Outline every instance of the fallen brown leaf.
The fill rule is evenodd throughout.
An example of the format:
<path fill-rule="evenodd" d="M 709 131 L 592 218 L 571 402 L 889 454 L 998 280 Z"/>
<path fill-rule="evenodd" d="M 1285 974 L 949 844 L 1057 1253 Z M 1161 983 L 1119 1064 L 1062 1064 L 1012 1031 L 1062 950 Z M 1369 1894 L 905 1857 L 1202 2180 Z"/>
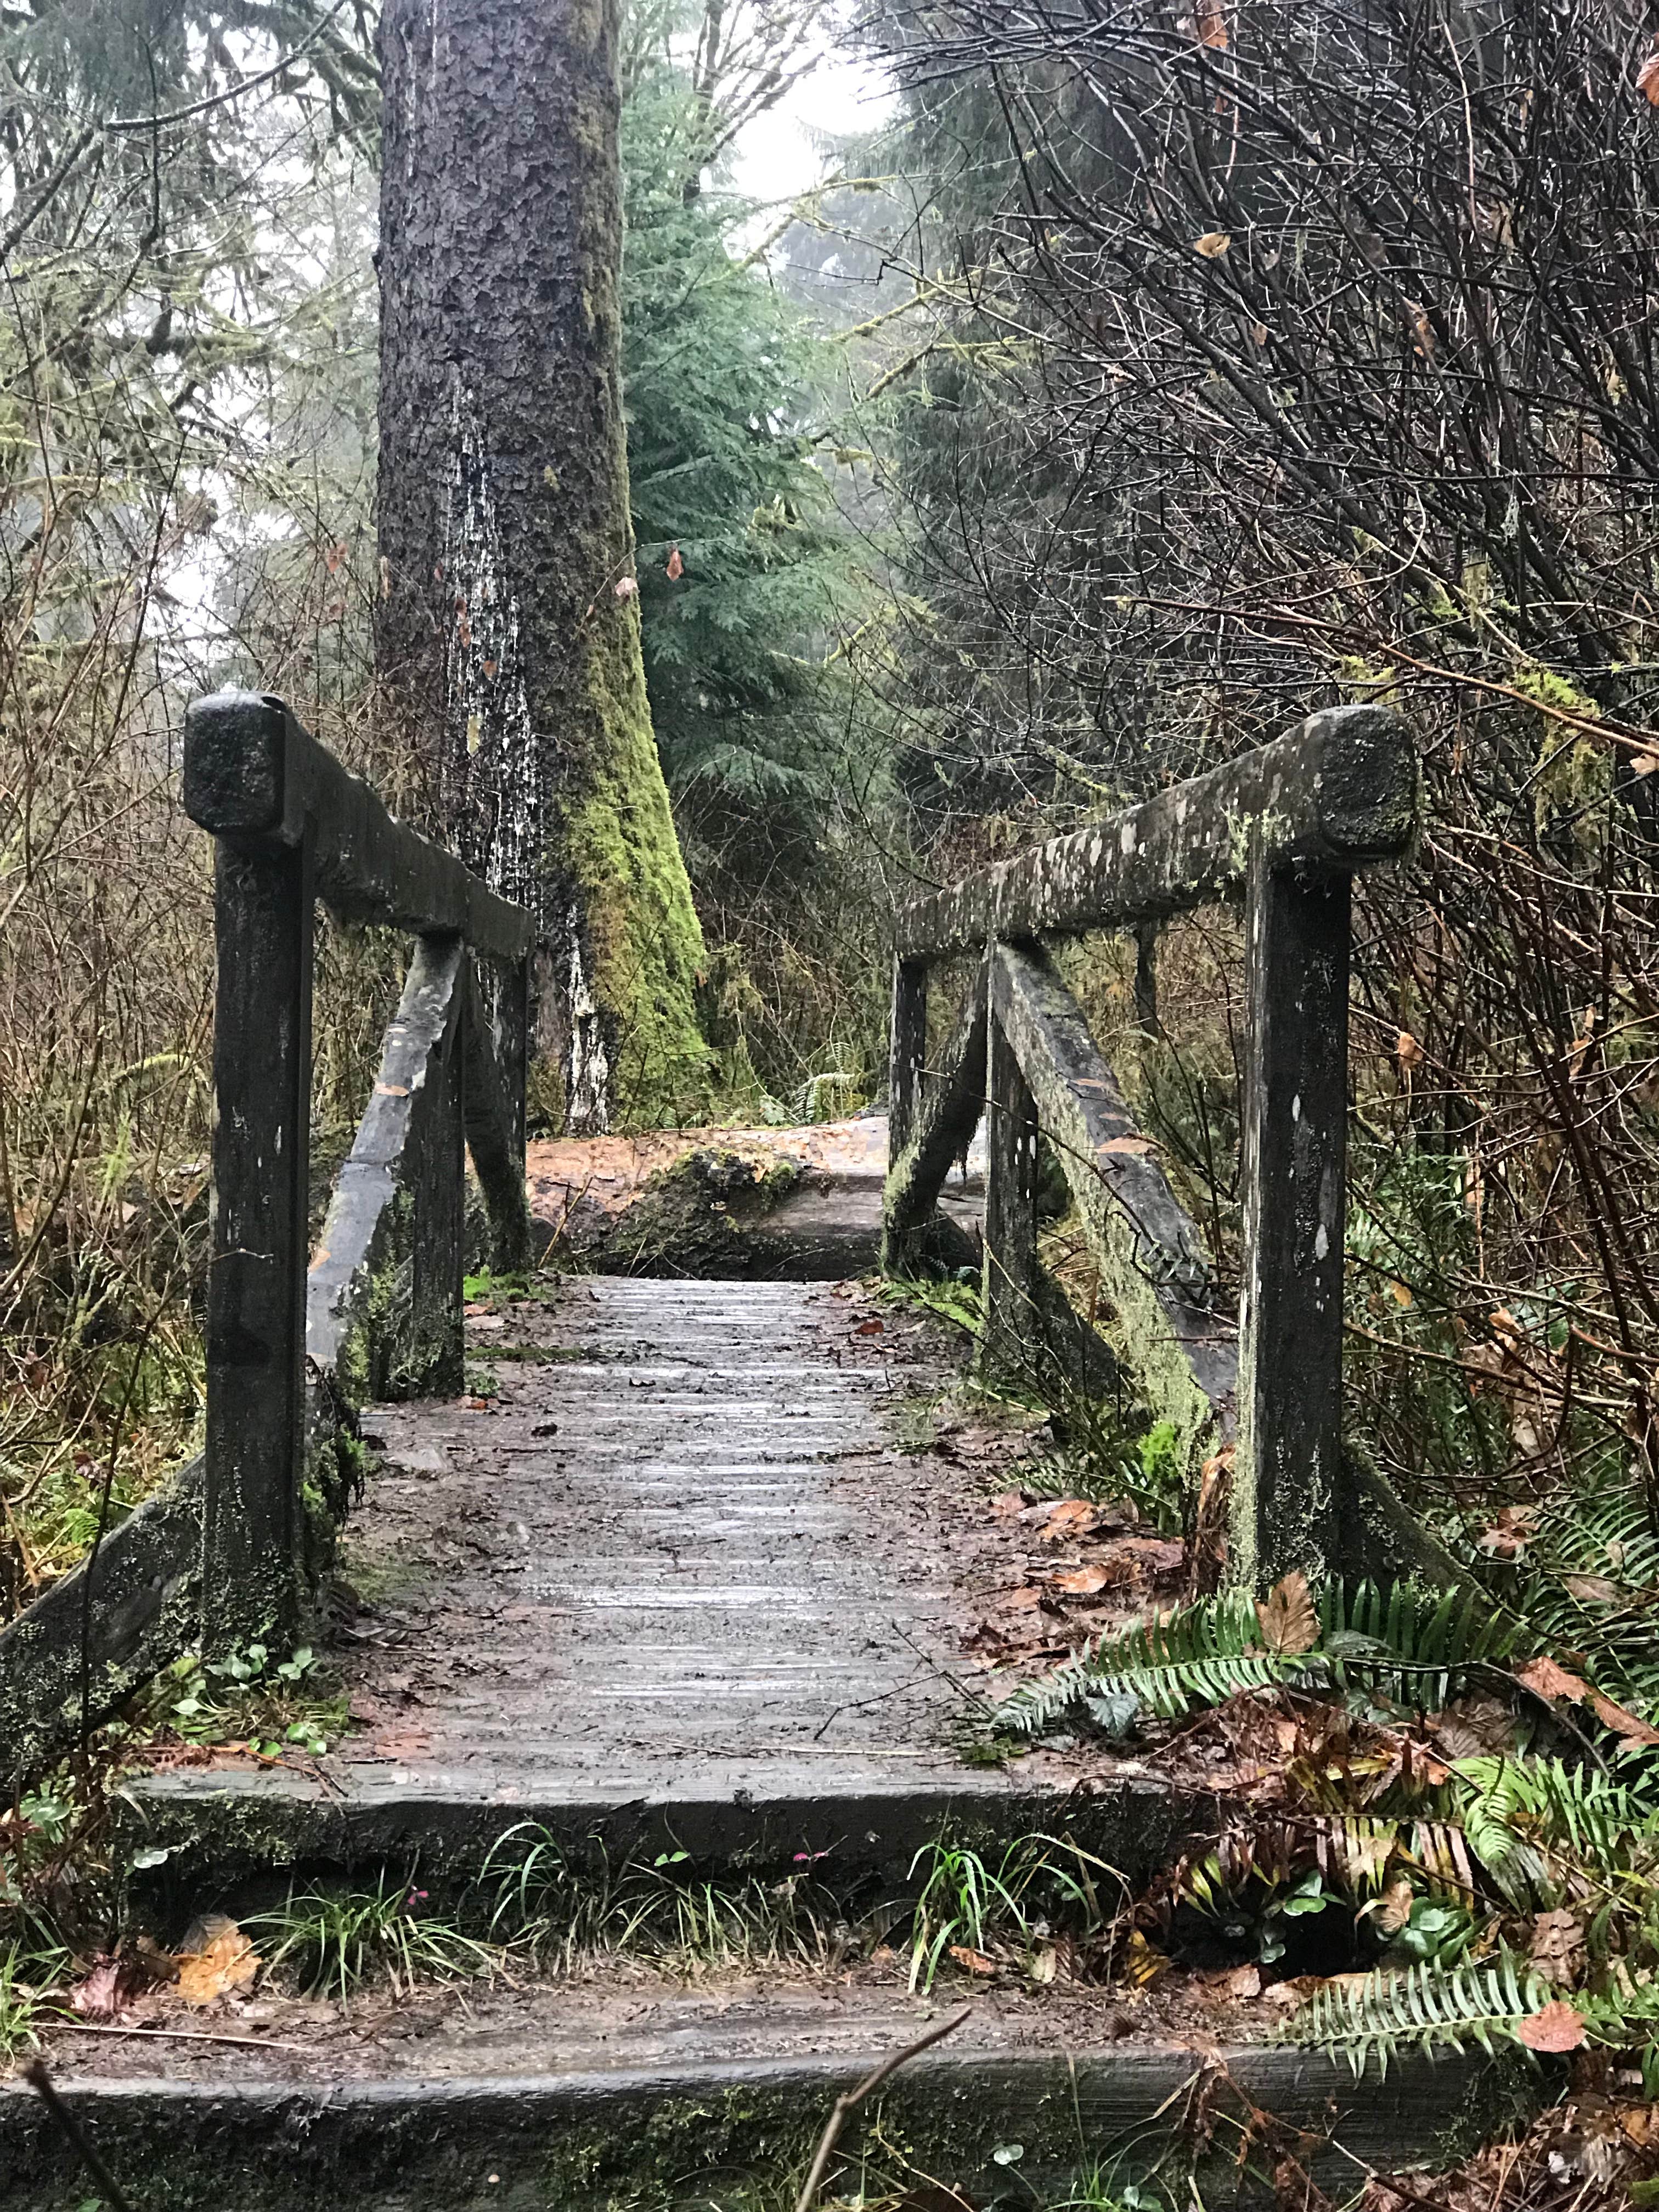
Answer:
<path fill-rule="evenodd" d="M 1034 1585 L 1026 1585 L 1009 1592 L 1003 1596 L 1000 1602 L 1006 1609 L 1016 1611 L 1033 1611 L 1042 1605 L 1043 1592 Z"/>
<path fill-rule="evenodd" d="M 1571 2006 L 1559 2000 L 1553 2000 L 1538 2012 L 1522 2021 L 1516 2031 L 1520 2042 L 1534 2051 L 1559 2053 L 1579 2048 L 1587 2041 L 1584 2020 Z"/>
<path fill-rule="evenodd" d="M 1378 1932 L 1387 1936 L 1394 1935 L 1405 1926 L 1409 1917 L 1414 1896 L 1409 1879 L 1402 1875 L 1389 1882 L 1383 1890 L 1378 1900 L 1374 1917 Z"/>
<path fill-rule="evenodd" d="M 112 2021 L 118 2014 L 131 1994 L 122 1961 L 114 1955 L 98 1957 L 82 1979 L 72 1988 L 68 1997 L 70 2008 L 82 2018 L 94 2021 Z"/>
<path fill-rule="evenodd" d="M 1178 1571 L 1186 1564 L 1186 1546 L 1179 1540 L 1167 1540 L 1147 1537 L 1127 1537 L 1115 1540 L 1110 1547 L 1111 1556 L 1131 1559 L 1139 1569 L 1154 1577 Z"/>
<path fill-rule="evenodd" d="M 1570 1986 L 1576 1982 L 1584 1966 L 1586 1955 L 1584 1933 L 1575 1914 L 1563 1908 L 1538 1914 L 1534 1923 L 1528 1954 L 1532 1962 L 1551 1982 Z"/>
<path fill-rule="evenodd" d="M 964 1945 L 951 1945 L 948 1949 L 951 1958 L 973 1973 L 982 1975 L 991 1975 L 999 1972 L 997 1961 L 982 1953 Z"/>
<path fill-rule="evenodd" d="M 1231 234 L 1218 232 L 1209 232 L 1200 236 L 1194 241 L 1194 251 L 1206 258 L 1217 259 L 1224 256 L 1230 249 L 1231 242 Z"/>
<path fill-rule="evenodd" d="M 1583 1602 L 1609 1604 L 1616 1602 L 1620 1595 L 1620 1586 L 1606 1577 L 1583 1574 L 1567 1574 L 1561 1577 L 1562 1584 L 1573 1596 Z"/>
<path fill-rule="evenodd" d="M 178 1992 L 186 2002 L 198 2007 L 211 2003 L 230 1990 L 252 1980 L 262 1962 L 252 1943 L 234 1920 L 215 1914 L 200 1922 L 198 1943 L 179 1953 Z"/>
<path fill-rule="evenodd" d="M 1597 1717 L 1605 1726 L 1627 1741 L 1649 1747 L 1659 1746 L 1659 1729 L 1598 1690 L 1592 1689 L 1589 1693 L 1589 1702 Z"/>
<path fill-rule="evenodd" d="M 990 1501 L 989 1510 L 994 1516 L 1000 1518 L 1013 1518 L 1024 1509 L 1024 1499 L 1023 1494 L 1015 1489 L 998 1494 Z"/>
<path fill-rule="evenodd" d="M 1279 1655 L 1292 1655 L 1308 1650 L 1318 1641 L 1320 1627 L 1316 1611 L 1304 1574 L 1294 1569 L 1274 1585 L 1266 1600 L 1257 1601 L 1256 1609 L 1264 1640 L 1270 1650 Z"/>
<path fill-rule="evenodd" d="M 1055 1503 L 1049 1510 L 1039 1532 L 1040 1539 L 1046 1542 L 1055 1542 L 1091 1534 L 1098 1527 L 1100 1519 L 1098 1509 L 1089 1502 L 1079 1499 L 1064 1499 Z"/>
<path fill-rule="evenodd" d="M 1071 1595 L 1091 1595 L 1107 1587 L 1114 1578 L 1100 1565 L 1086 1565 L 1074 1571 L 1056 1574 L 1054 1579 L 1055 1588 Z"/>
<path fill-rule="evenodd" d="M 884 1323 L 880 1317 L 873 1317 L 858 1324 L 854 1333 L 863 1336 L 884 1332 Z"/>
<path fill-rule="evenodd" d="M 1640 66 L 1635 80 L 1636 88 L 1651 106 L 1659 106 L 1659 44 L 1654 52 L 1650 53 Z"/>
<path fill-rule="evenodd" d="M 1573 1702 L 1585 1702 L 1590 1694 L 1589 1686 L 1579 1677 L 1547 1656 L 1539 1656 L 1518 1671 L 1516 1679 L 1535 1693 L 1551 1700 L 1565 1698 Z"/>

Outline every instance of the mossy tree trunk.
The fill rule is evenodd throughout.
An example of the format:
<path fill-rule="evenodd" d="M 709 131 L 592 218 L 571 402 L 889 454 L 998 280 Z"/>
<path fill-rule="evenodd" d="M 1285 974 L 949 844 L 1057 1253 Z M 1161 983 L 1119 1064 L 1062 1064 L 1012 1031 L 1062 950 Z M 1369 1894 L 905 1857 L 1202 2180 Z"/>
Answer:
<path fill-rule="evenodd" d="M 380 31 L 384 79 L 377 658 L 387 703 L 418 735 L 445 830 L 494 885 L 537 913 L 541 941 L 538 1048 L 558 1069 L 565 1126 L 580 1133 L 672 1111 L 700 1091 L 707 1061 L 693 1004 L 702 943 L 651 729 L 641 662 L 619 368 L 620 181 L 617 154 L 617 0 L 386 0 Z"/>

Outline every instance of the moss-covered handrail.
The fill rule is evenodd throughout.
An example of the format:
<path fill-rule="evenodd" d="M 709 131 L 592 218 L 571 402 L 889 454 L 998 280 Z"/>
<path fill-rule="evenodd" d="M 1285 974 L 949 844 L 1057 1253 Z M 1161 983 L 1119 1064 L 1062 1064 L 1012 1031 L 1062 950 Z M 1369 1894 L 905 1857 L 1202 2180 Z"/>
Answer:
<path fill-rule="evenodd" d="M 941 1186 L 954 1141 L 981 1099 L 989 1120 L 984 1285 L 986 1357 L 1007 1364 L 1033 1352 L 1044 1306 L 1036 1255 L 1036 1144 L 1044 1136 L 1065 1171 L 1112 1316 L 1114 1352 L 1151 1404 L 1172 1421 L 1193 1468 L 1231 1449 L 1229 1576 L 1259 1589 L 1295 1567 L 1314 1575 L 1364 1557 L 1358 1494 L 1341 1445 L 1341 1374 L 1351 887 L 1355 872 L 1406 854 L 1418 830 L 1420 774 L 1409 729 L 1391 708 L 1356 705 L 1318 713 L 1286 737 L 1130 809 L 912 902 L 896 918 L 884 1263 L 900 1270 Z M 1044 937 L 1145 926 L 1242 892 L 1244 900 L 1247 1002 L 1243 1076 L 1243 1278 L 1237 1320 L 1220 1310 L 1201 1245 L 1091 1036 L 1080 1010 L 1041 952 Z M 927 980 L 931 965 L 973 950 L 987 962 L 939 1084 L 925 1095 Z"/>
<path fill-rule="evenodd" d="M 398 820 L 271 696 L 224 691 L 194 704 L 186 719 L 183 787 L 185 811 L 216 838 L 215 1099 L 204 1451 L 0 1636 L 0 1785 L 9 1787 L 184 1650 L 293 1639 L 306 1614 L 355 1470 L 355 1410 L 368 1397 L 459 1391 L 463 1376 L 462 1296 L 468 1150 L 483 1194 L 496 1265 L 526 1265 L 532 1239 L 523 1168 L 532 921 L 447 853 Z M 318 1250 L 309 1250 L 313 955 L 317 900 L 342 918 L 404 930 L 416 941 L 368 1107 L 335 1188 Z"/>

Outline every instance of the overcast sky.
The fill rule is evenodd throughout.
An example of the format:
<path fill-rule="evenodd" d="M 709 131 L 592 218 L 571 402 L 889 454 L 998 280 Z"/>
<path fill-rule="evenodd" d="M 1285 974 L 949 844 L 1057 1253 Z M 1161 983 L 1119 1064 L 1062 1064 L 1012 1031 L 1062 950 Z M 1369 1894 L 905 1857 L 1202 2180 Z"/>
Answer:
<path fill-rule="evenodd" d="M 757 201 L 793 197 L 811 188 L 833 164 L 834 157 L 823 151 L 819 133 L 833 137 L 873 128 L 891 114 L 896 99 L 883 71 L 833 52 L 828 52 L 811 76 L 793 88 L 787 100 L 751 124 L 736 149 L 735 181 L 739 192 Z"/>

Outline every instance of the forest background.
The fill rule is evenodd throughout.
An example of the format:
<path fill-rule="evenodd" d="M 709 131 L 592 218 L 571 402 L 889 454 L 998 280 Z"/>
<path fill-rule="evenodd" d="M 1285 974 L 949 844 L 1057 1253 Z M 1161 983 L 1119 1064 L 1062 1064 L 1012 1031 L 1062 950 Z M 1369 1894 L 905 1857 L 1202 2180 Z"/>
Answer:
<path fill-rule="evenodd" d="M 1650 1700 L 1650 1613 L 1659 1591 L 1659 811 L 1651 720 L 1659 389 L 1653 342 L 1659 78 L 1651 24 L 1611 0 L 1370 1 L 1361 9 L 1115 4 L 890 6 L 854 23 L 795 0 L 635 0 L 624 34 L 625 363 L 639 577 L 653 715 L 709 949 L 702 1009 L 717 1077 L 699 1111 L 739 1121 L 805 1118 L 880 1091 L 893 908 L 908 895 L 1257 744 L 1334 699 L 1389 697 L 1409 712 L 1423 746 L 1430 829 L 1410 865 L 1365 882 L 1356 941 L 1348 1373 L 1355 1435 L 1478 1571 Z M 373 684 L 375 84 L 371 15 L 356 3 L 82 4 L 0 17 L 0 1609 L 21 1606 L 85 1548 L 104 1492 L 131 1505 L 187 1446 L 198 1420 L 212 958 L 207 850 L 176 807 L 178 730 L 189 697 L 228 680 L 271 690 L 417 819 L 426 804 L 412 744 L 378 712 Z M 1152 1010 L 1130 945 L 1073 946 L 1067 971 L 1218 1259 L 1237 1267 L 1237 921 L 1212 913 L 1162 933 Z M 882 128 L 832 148 L 823 186 L 785 204 L 737 192 L 734 150 L 842 35 L 890 67 L 899 97 Z M 329 931 L 318 982 L 318 1155 L 334 1158 L 367 1091 L 397 962 L 372 935 Z"/>

